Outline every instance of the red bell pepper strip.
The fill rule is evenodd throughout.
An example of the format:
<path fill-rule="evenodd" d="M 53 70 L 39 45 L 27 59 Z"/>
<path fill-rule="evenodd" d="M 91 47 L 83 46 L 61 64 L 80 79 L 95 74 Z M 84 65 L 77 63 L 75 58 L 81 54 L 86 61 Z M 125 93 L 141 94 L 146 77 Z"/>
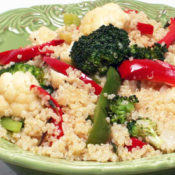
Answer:
<path fill-rule="evenodd" d="M 131 152 L 133 148 L 135 148 L 139 147 L 141 150 L 143 146 L 147 144 L 138 139 L 134 137 L 131 137 L 132 145 L 130 146 L 126 146 L 129 152 Z"/>
<path fill-rule="evenodd" d="M 60 116 L 60 121 L 57 123 L 55 119 L 51 118 L 51 120 L 50 120 L 53 124 L 54 122 L 55 127 L 56 125 L 60 131 L 59 135 L 57 136 L 57 140 L 58 139 L 64 135 L 63 129 L 62 127 L 63 119 L 62 117 L 63 113 L 59 105 L 55 99 L 46 91 L 42 88 L 38 86 L 34 85 L 31 85 L 30 88 L 31 91 L 34 87 L 38 92 L 40 96 L 41 94 L 43 97 L 48 96 L 49 98 L 49 100 L 47 100 L 51 103 L 49 103 L 49 107 L 58 115 Z"/>
<path fill-rule="evenodd" d="M 175 17 L 170 19 L 170 24 L 174 23 L 175 21 Z"/>
<path fill-rule="evenodd" d="M 137 10 L 129 9 L 125 9 L 124 12 L 128 14 L 134 12 L 137 14 L 139 12 Z"/>
<path fill-rule="evenodd" d="M 118 68 L 118 70 L 120 74 L 122 79 L 133 80 L 147 80 L 151 81 L 164 83 L 168 85 L 175 86 L 175 66 L 169 64 L 165 62 L 158 60 L 139 59 L 133 59 L 132 61 L 128 60 L 124 61 Z"/>
<path fill-rule="evenodd" d="M 137 24 L 137 28 L 141 33 L 143 35 L 148 34 L 152 35 L 154 30 L 154 29 L 153 25 L 149 24 L 145 24 L 145 23 L 138 22 Z"/>
<path fill-rule="evenodd" d="M 169 27 L 169 32 L 164 36 L 166 37 L 164 37 L 159 41 L 157 42 L 160 44 L 166 44 L 167 48 L 175 41 L 175 18 L 171 18 L 171 21 Z"/>
<path fill-rule="evenodd" d="M 77 69 L 72 66 L 66 63 L 54 58 L 48 57 L 44 56 L 46 57 L 43 57 L 43 59 L 50 67 L 56 71 L 61 73 L 67 76 L 68 75 L 66 71 L 69 68 L 71 68 L 75 70 L 75 69 Z M 95 94 L 98 95 L 101 93 L 102 89 L 102 87 L 98 85 L 98 84 L 83 73 L 81 73 L 81 75 L 80 79 L 86 84 L 90 83 L 92 86 L 93 87 L 95 88 Z"/>
<path fill-rule="evenodd" d="M 53 40 L 51 41 L 40 45 L 30 46 L 32 47 L 21 48 L 10 50 L 3 52 L 0 53 L 0 65 L 5 65 L 11 62 L 25 62 L 31 59 L 36 56 L 40 55 L 44 55 L 49 54 L 54 52 L 47 49 L 44 50 L 43 48 L 46 46 L 55 46 L 60 45 L 65 41 L 63 40 Z"/>

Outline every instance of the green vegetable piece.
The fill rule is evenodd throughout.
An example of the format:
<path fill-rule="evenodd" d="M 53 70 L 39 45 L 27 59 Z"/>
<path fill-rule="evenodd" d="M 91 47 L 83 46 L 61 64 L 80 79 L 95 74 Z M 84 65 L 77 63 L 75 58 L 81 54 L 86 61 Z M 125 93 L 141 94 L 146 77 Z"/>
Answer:
<path fill-rule="evenodd" d="M 163 28 L 165 28 L 165 29 L 169 27 L 170 26 L 170 22 L 168 21 L 164 24 Z"/>
<path fill-rule="evenodd" d="M 117 147 L 115 143 L 111 142 L 111 144 L 113 148 L 113 152 L 116 153 L 117 153 Z"/>
<path fill-rule="evenodd" d="M 139 127 L 136 126 L 136 121 L 133 120 L 133 121 L 128 122 L 127 125 L 128 130 L 131 136 L 136 137 L 140 136 L 139 135 Z"/>
<path fill-rule="evenodd" d="M 107 113 L 106 109 L 108 106 L 108 100 L 104 95 L 104 93 L 111 94 L 116 94 L 118 90 L 120 87 L 121 82 L 120 77 L 117 71 L 112 67 L 110 67 L 107 73 L 107 80 L 102 91 L 100 95 L 95 109 L 94 118 L 94 123 L 92 128 L 89 134 L 88 141 L 87 139 L 87 144 L 98 144 L 105 143 L 109 140 L 110 136 L 110 124 L 106 121 Z"/>
<path fill-rule="evenodd" d="M 144 59 L 149 59 L 153 60 L 154 59 L 158 59 L 164 61 L 165 57 L 165 54 L 168 50 L 166 46 L 167 45 L 162 45 L 158 43 L 156 43 L 151 47 L 139 47 L 139 46 L 135 44 L 130 47 L 131 55 L 133 58 Z"/>
<path fill-rule="evenodd" d="M 77 26 L 81 25 L 80 24 L 80 20 L 78 16 L 74 14 L 71 14 L 68 13 L 64 14 L 64 23 L 66 26 L 70 26 L 71 24 L 75 24 Z"/>
<path fill-rule="evenodd" d="M 43 84 L 44 82 L 44 71 L 40 68 L 32 65 L 21 63 L 18 63 L 14 64 L 10 67 L 3 69 L 0 70 L 0 75 L 6 72 L 9 72 L 13 74 L 19 71 L 25 72 L 29 72 L 37 79 L 40 84 Z"/>
<path fill-rule="evenodd" d="M 139 120 L 129 122 L 127 125 L 128 130 L 131 136 L 136 137 L 141 137 L 151 144 L 155 147 L 159 149 L 163 143 L 162 139 L 158 136 L 157 132 L 157 128 L 156 123 L 149 119 L 145 118 L 143 118 L 137 119 Z"/>
<path fill-rule="evenodd" d="M 136 96 L 134 95 L 128 96 L 130 97 L 121 96 L 117 95 L 116 97 L 110 100 L 109 99 L 109 103 L 108 114 L 110 118 L 110 122 L 113 123 L 115 123 L 124 124 L 127 120 L 128 115 L 132 112 L 135 108 L 134 104 L 139 102 Z"/>
<path fill-rule="evenodd" d="M 23 125 L 23 122 L 17 121 L 14 120 L 8 117 L 8 118 L 5 117 L 1 119 L 1 125 L 6 129 L 9 131 L 17 133 L 20 132 L 21 129 Z"/>
<path fill-rule="evenodd" d="M 46 86 L 48 85 L 41 85 L 42 88 L 46 90 L 49 94 L 52 94 L 54 92 L 54 88 L 50 85 Z"/>
<path fill-rule="evenodd" d="M 104 73 L 105 75 L 107 71 L 110 66 L 115 66 L 119 64 L 123 61 L 127 59 L 130 52 L 129 45 L 130 41 L 128 35 L 128 33 L 122 29 L 116 28 L 111 24 L 107 26 L 104 25 L 90 34 L 91 35 L 80 37 L 78 41 L 74 42 L 70 54 L 72 61 L 75 66 L 76 67 L 81 70 L 87 74 L 92 75 L 98 72 L 103 75 Z"/>

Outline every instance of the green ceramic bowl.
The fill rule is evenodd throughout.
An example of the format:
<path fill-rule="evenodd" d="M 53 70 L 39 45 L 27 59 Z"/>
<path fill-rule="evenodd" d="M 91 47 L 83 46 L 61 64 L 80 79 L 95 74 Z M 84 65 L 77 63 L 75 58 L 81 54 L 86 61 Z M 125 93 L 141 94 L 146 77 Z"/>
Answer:
<path fill-rule="evenodd" d="M 30 152 L 24 151 L 13 144 L 10 143 L 5 140 L 0 139 L 0 159 L 8 163 L 10 167 L 16 171 L 20 175 L 49 175 L 53 174 L 72 175 L 81 175 L 79 174 L 88 175 L 134 175 L 138 174 L 143 175 L 149 174 L 150 175 L 165 175 L 175 174 L 175 153 L 163 155 L 158 157 L 146 158 L 132 161 L 111 163 L 104 163 L 90 162 L 70 161 L 45 157 L 36 155 Z M 66 12 L 70 13 L 69 12 L 77 14 L 81 17 L 89 10 L 109 2 L 113 2 L 117 3 L 123 7 L 127 7 L 132 9 L 141 10 L 148 14 L 152 18 L 165 24 L 167 20 L 175 14 L 175 9 L 164 5 L 158 5 L 148 4 L 132 0 L 96 0 L 98 1 L 84 2 L 79 4 L 59 5 L 45 5 L 28 8 L 17 9 L 9 11 L 0 15 L 0 51 L 16 48 L 29 44 L 28 36 L 30 32 L 37 29 L 41 26 L 44 25 L 50 28 L 55 29 L 60 26 L 63 25 L 62 14 Z"/>

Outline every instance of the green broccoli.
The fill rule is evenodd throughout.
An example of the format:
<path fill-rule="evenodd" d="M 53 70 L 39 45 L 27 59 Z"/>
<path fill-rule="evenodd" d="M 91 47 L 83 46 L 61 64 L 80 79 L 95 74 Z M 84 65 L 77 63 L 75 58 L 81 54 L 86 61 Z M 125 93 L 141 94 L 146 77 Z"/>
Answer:
<path fill-rule="evenodd" d="M 116 65 L 120 63 L 125 59 L 127 59 L 128 54 L 130 53 L 129 50 L 129 43 L 130 43 L 127 32 L 121 29 L 118 29 L 111 24 L 107 26 L 102 26 L 98 29 L 89 35 L 87 36 L 82 36 L 79 40 L 79 41 L 74 42 L 70 55 L 72 59 L 73 64 L 79 69 L 88 74 L 93 74 L 97 72 L 101 73 L 102 74 L 106 73 L 109 66 L 112 65 Z"/>
<path fill-rule="evenodd" d="M 139 47 L 135 45 L 130 46 L 130 41 L 127 32 L 122 29 L 117 28 L 111 24 L 107 26 L 102 26 L 98 29 L 89 35 L 80 37 L 80 39 L 74 43 L 71 50 L 70 55 L 72 59 L 72 62 L 77 68 L 90 75 L 92 75 L 96 73 L 105 74 L 110 65 L 116 67 L 123 61 L 131 57 L 143 59 L 147 58 L 148 59 L 157 59 L 164 60 L 164 54 L 168 51 L 165 45 L 163 46 L 157 43 L 152 47 Z"/>
<path fill-rule="evenodd" d="M 136 96 L 134 95 L 128 97 L 120 96 L 117 95 L 117 96 L 110 100 L 109 101 L 108 115 L 110 118 L 110 120 L 111 124 L 117 122 L 115 123 L 124 124 L 127 120 L 127 118 L 130 113 L 135 109 L 134 104 L 139 102 Z"/>
<path fill-rule="evenodd" d="M 13 74 L 17 72 L 18 71 L 26 72 L 30 72 L 38 81 L 41 84 L 45 83 L 44 82 L 44 71 L 40 68 L 32 65 L 21 63 L 16 63 L 11 66 L 7 68 L 3 69 L 0 70 L 0 75 L 6 72 L 9 72 Z"/>
<path fill-rule="evenodd" d="M 127 123 L 127 127 L 129 132 L 131 136 L 136 137 L 141 137 L 157 148 L 161 148 L 160 147 L 162 143 L 162 140 L 161 139 L 158 135 L 156 131 L 157 129 L 157 127 L 155 123 L 151 120 L 147 118 L 143 119 L 141 118 L 136 121 L 132 121 Z"/>
<path fill-rule="evenodd" d="M 164 54 L 168 51 L 166 45 L 162 45 L 158 43 L 155 43 L 154 46 L 150 47 L 138 47 L 135 43 L 135 45 L 130 46 L 131 55 L 133 58 L 146 59 L 144 58 L 149 59 L 158 59 L 164 61 L 165 57 L 164 58 Z"/>

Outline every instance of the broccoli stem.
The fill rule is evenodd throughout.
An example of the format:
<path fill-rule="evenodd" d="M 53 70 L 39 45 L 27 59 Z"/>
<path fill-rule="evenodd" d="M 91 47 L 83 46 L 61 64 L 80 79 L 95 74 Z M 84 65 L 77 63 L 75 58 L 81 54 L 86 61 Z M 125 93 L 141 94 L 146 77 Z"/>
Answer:
<path fill-rule="evenodd" d="M 116 94 L 116 93 L 120 87 L 121 82 L 120 77 L 117 71 L 112 67 L 110 67 L 107 73 L 107 80 L 102 91 L 100 95 L 95 109 L 94 118 L 94 123 L 92 128 L 90 132 L 88 137 L 87 144 L 98 144 L 105 143 L 109 140 L 110 136 L 110 124 L 106 121 L 107 113 L 106 109 L 108 105 L 108 100 L 104 95 L 104 93 L 111 94 Z"/>
<path fill-rule="evenodd" d="M 155 134 L 151 136 L 147 136 L 146 139 L 149 143 L 158 149 L 160 149 L 160 148 L 163 143 L 163 142 L 157 134 Z"/>

